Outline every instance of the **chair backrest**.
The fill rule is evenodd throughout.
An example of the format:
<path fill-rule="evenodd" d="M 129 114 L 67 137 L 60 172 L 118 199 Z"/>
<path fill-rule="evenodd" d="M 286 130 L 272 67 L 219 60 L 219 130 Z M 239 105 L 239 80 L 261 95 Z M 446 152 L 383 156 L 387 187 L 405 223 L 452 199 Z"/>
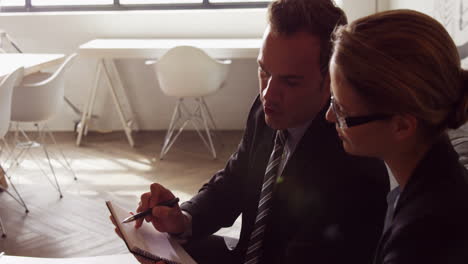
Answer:
<path fill-rule="evenodd" d="M 24 70 L 22 66 L 16 70 L 8 75 L 1 81 L 0 86 L 0 138 L 3 138 L 7 132 L 9 127 L 11 115 L 12 96 L 14 87 L 20 82 L 23 76 Z"/>
<path fill-rule="evenodd" d="M 53 74 L 41 73 L 35 75 L 27 76 L 22 83 L 15 88 L 13 94 L 11 120 L 19 122 L 36 122 L 48 120 L 61 109 L 64 101 L 65 80 L 66 74 L 77 54 L 73 54 L 68 57 L 65 60 L 62 64 Z"/>
<path fill-rule="evenodd" d="M 167 95 L 181 97 L 197 97 L 207 95 L 215 92 L 221 87 L 225 80 L 229 71 L 230 61 L 219 62 L 215 60 L 208 55 L 201 49 L 189 46 L 179 46 L 171 49 L 166 53 L 153 65 L 158 79 L 161 90 Z"/>

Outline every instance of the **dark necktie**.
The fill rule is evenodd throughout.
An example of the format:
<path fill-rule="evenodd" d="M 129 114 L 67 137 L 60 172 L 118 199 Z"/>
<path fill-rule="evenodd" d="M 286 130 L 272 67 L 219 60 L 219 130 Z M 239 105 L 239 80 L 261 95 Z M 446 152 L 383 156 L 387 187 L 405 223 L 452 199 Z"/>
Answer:
<path fill-rule="evenodd" d="M 275 184 L 278 177 L 279 168 L 281 164 L 283 151 L 286 140 L 286 132 L 282 131 L 277 131 L 276 134 L 274 147 L 269 160 L 265 175 L 257 211 L 257 214 L 253 231 L 251 234 L 244 264 L 258 264 L 262 255 L 263 240 L 268 218 L 272 205 L 272 196 Z"/>

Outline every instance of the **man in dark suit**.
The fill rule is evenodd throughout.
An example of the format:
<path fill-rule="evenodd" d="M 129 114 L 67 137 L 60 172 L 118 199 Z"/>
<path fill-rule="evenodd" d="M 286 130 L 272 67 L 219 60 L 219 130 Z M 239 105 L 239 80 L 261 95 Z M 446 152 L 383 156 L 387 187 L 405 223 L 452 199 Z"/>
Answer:
<path fill-rule="evenodd" d="M 160 202 L 174 197 L 172 193 L 157 183 L 151 185 L 151 192 L 143 194 L 138 212 L 154 206 L 152 215 L 146 217 L 159 231 L 166 232 L 187 241 L 185 248 L 200 263 L 371 263 L 376 245 L 382 229 L 386 207 L 386 197 L 389 187 L 386 168 L 382 162 L 372 159 L 352 157 L 345 153 L 333 125 L 325 121 L 324 115 L 328 107 L 330 96 L 328 66 L 331 50 L 330 36 L 335 26 L 347 22 L 344 13 L 329 0 L 276 0 L 269 6 L 269 23 L 258 59 L 259 68 L 260 92 L 250 111 L 244 136 L 237 150 L 230 158 L 225 168 L 214 175 L 191 200 L 173 208 L 155 205 Z M 233 250 L 228 250 L 223 238 L 211 235 L 221 228 L 230 226 L 242 214 L 242 229 L 238 243 Z M 137 227 L 142 224 L 142 219 L 136 223 Z"/>

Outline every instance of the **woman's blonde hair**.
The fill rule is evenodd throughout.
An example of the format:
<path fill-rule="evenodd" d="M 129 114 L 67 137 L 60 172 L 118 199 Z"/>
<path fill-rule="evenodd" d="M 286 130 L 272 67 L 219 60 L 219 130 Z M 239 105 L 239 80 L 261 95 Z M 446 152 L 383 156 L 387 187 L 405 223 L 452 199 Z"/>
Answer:
<path fill-rule="evenodd" d="M 413 115 L 434 132 L 439 133 L 449 128 L 457 128 L 465 123 L 468 118 L 468 72 L 462 69 L 459 55 L 456 46 L 448 33 L 440 23 L 427 15 L 412 10 L 392 10 L 371 15 L 357 20 L 349 25 L 337 28 L 333 36 L 334 46 L 333 60 L 345 78 L 373 111 L 396 114 L 403 113 Z"/>

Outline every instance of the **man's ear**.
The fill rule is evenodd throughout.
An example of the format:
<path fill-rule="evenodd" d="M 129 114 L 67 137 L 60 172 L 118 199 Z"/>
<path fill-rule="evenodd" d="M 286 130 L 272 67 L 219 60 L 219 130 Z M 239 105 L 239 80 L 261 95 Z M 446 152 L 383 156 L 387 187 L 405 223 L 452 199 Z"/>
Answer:
<path fill-rule="evenodd" d="M 392 131 L 396 140 L 400 141 L 405 140 L 413 136 L 416 132 L 418 125 L 418 120 L 413 115 L 405 114 L 400 114 L 398 115 L 394 115 L 392 118 Z"/>

